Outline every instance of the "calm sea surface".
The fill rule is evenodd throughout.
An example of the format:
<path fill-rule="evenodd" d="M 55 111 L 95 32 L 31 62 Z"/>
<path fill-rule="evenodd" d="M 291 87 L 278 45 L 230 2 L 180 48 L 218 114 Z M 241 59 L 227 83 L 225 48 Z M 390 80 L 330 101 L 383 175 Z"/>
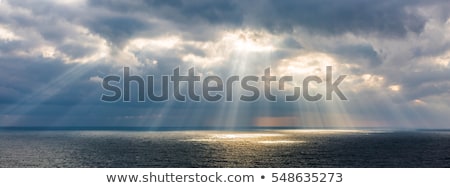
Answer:
<path fill-rule="evenodd" d="M 0 132 L 0 167 L 450 167 L 450 132 L 415 131 L 407 132 L 365 131 L 324 131 L 302 130 L 272 130 L 268 131 L 191 131 L 169 132 L 83 131 L 8 131 Z"/>

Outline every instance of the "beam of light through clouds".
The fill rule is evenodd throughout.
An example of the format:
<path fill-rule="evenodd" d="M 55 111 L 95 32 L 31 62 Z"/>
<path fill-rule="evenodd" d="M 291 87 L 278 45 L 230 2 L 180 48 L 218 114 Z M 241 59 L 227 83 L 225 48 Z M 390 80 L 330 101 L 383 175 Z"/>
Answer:
<path fill-rule="evenodd" d="M 284 126 L 323 128 L 328 127 L 421 128 L 450 128 L 450 66 L 450 5 L 447 0 L 375 1 L 363 0 L 287 1 L 264 0 L 257 3 L 253 1 L 221 0 L 216 1 L 156 0 L 121 1 L 107 0 L 73 0 L 63 1 L 1 0 L 0 8 L 0 127 L 40 126 L 123 127 L 130 126 L 164 128 L 180 127 L 189 128 L 228 128 Z M 270 67 L 274 76 L 293 76 L 294 80 L 286 85 L 287 93 L 293 92 L 294 85 L 301 86 L 301 80 L 308 75 L 323 77 L 327 66 L 333 66 L 333 75 L 347 75 L 341 89 L 346 95 L 349 101 L 334 100 L 310 102 L 303 100 L 292 102 L 269 102 L 263 99 L 249 103 L 240 101 L 196 102 L 132 102 L 103 103 L 99 98 L 102 93 L 101 80 L 108 75 L 121 75 L 124 66 L 130 67 L 133 74 L 158 76 L 171 74 L 173 69 L 179 67 L 182 74 L 186 74 L 189 68 L 194 67 L 199 76 L 220 75 L 223 79 L 233 75 L 262 75 L 265 68 Z M 323 92 L 321 87 L 312 84 L 311 92 Z M 233 94 L 238 96 L 246 91 L 235 90 Z"/>

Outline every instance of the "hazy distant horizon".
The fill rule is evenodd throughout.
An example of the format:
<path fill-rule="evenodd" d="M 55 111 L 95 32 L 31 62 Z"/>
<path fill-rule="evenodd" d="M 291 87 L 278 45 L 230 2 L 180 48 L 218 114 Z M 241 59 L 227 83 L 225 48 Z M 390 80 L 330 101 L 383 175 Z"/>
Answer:
<path fill-rule="evenodd" d="M 198 127 L 191 126 L 183 127 L 156 127 L 134 126 L 113 126 L 115 127 L 107 126 L 51 126 L 53 127 L 45 126 L 26 126 L 20 127 L 17 126 L 13 127 L 0 127 L 0 131 L 203 131 L 249 131 L 274 130 L 325 130 L 323 131 L 332 130 L 344 130 L 378 131 L 444 131 L 450 131 L 450 128 L 429 128 L 425 127 L 421 128 L 403 128 L 381 127 L 322 127 L 306 126 L 302 127 L 296 126 L 287 126 L 267 127 L 245 126 L 238 126 L 235 128 L 227 128 L 226 126 L 220 127 L 208 127 L 210 126 Z"/>

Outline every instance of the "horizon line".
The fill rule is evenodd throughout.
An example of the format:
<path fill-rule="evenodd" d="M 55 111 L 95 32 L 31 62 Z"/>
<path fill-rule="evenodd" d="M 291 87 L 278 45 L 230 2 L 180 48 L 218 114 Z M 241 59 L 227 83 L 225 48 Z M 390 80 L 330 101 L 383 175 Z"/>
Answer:
<path fill-rule="evenodd" d="M 250 126 L 246 126 L 237 128 L 235 127 L 231 128 L 227 127 L 154 127 L 132 126 L 63 126 L 59 127 L 51 126 L 28 126 L 14 127 L 8 126 L 10 127 L 0 127 L 0 131 L 250 131 L 277 130 L 367 130 L 378 131 L 382 130 L 387 131 L 450 131 L 450 128 L 405 128 L 373 127 L 320 127 L 306 126 L 302 127 L 294 126 L 268 126 L 264 127 Z"/>

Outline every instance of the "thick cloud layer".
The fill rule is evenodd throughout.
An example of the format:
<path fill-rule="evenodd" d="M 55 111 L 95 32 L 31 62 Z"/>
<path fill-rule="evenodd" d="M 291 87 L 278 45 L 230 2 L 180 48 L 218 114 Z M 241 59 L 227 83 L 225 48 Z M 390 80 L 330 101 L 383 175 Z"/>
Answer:
<path fill-rule="evenodd" d="M 0 126 L 129 126 L 227 128 L 274 125 L 285 125 L 305 127 L 353 127 L 428 128 L 448 128 L 450 105 L 450 34 L 449 3 L 443 0 L 379 1 L 357 0 L 254 1 L 156 0 L 125 1 L 107 0 L 36 1 L 28 0 L 21 1 L 1 0 L 0 8 Z M 300 78 L 313 74 L 323 77 L 326 65 L 333 66 L 334 74 L 348 75 L 341 86 L 349 101 L 325 101 L 269 102 L 262 98 L 254 103 L 232 102 L 178 102 L 172 101 L 157 103 L 148 101 L 144 103 L 130 102 L 105 103 L 100 101 L 102 77 L 113 74 L 121 75 L 124 66 L 131 67 L 132 74 L 153 75 L 171 74 L 174 68 L 179 67 L 184 74 L 192 66 L 199 75 L 218 75 L 224 78 L 234 75 L 262 75 L 268 66 L 276 76 L 291 75 L 297 78 L 293 85 L 301 85 Z"/>

